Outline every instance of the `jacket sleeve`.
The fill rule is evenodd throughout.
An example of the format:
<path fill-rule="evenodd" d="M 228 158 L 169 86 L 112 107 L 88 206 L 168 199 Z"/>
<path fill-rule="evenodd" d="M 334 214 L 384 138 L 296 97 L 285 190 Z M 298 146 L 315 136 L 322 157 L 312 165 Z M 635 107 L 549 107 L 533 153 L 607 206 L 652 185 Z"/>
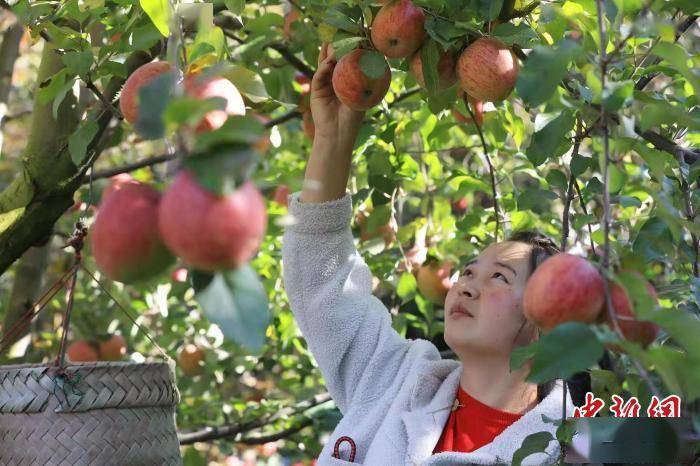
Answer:
<path fill-rule="evenodd" d="M 391 325 L 391 316 L 385 305 L 372 294 L 371 271 L 355 247 L 351 231 L 352 203 L 349 191 L 341 198 L 321 203 L 301 203 L 298 199 L 301 191 L 288 195 L 288 209 L 291 219 L 285 230 L 282 240 L 283 282 L 293 314 L 310 350 L 317 362 L 329 392 L 341 412 L 345 415 L 350 405 L 373 400 L 383 393 L 394 381 L 394 377 L 403 363 L 411 341 L 404 339 Z"/>

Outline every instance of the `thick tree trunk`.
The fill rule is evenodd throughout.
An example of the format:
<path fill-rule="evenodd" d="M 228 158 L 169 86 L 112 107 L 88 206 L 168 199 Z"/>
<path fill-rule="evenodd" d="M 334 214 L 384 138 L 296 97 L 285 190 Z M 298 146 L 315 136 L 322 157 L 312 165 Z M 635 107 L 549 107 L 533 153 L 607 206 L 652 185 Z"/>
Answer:
<path fill-rule="evenodd" d="M 49 245 L 37 248 L 30 248 L 23 256 L 16 267 L 13 288 L 4 315 L 4 323 L 3 328 L 8 328 L 8 323 L 14 323 L 36 299 L 41 288 L 43 272 L 46 265 L 49 248 Z M 19 45 L 25 29 L 19 22 L 14 22 L 3 34 L 3 40 L 0 49 L 0 105 L 6 110 L 12 83 L 12 79 L 15 62 L 19 55 Z M 11 344 L 20 339 L 27 331 L 20 333 L 7 344 Z M 0 115 L 0 122 L 4 115 L 4 110 Z"/>
<path fill-rule="evenodd" d="M 19 319 L 34 303 L 41 293 L 42 289 L 42 280 L 50 249 L 50 243 L 40 247 L 33 247 L 26 251 L 14 268 L 15 278 L 11 295 L 5 313 L 3 328 L 3 334 L 7 333 Z M 26 326 L 23 330 L 15 334 L 12 339 L 7 341 L 8 347 L 24 336 L 29 330 L 30 326 Z"/>
<path fill-rule="evenodd" d="M 80 187 L 84 174 L 99 154 L 99 142 L 112 119 L 112 114 L 100 107 L 93 111 L 86 117 L 97 121 L 98 132 L 88 146 L 86 158 L 78 168 L 73 164 L 67 145 L 68 138 L 77 127 L 78 123 L 75 98 L 70 92 L 59 107 L 57 120 L 51 114 L 52 102 L 42 106 L 36 98 L 33 107 L 33 120 L 29 140 L 23 156 L 24 167 L 13 182 L 0 195 L 0 274 L 4 273 L 11 264 L 29 248 L 46 240 L 50 234 L 55 221 L 73 204 L 73 194 Z M 37 84 L 46 81 L 63 67 L 60 57 L 53 49 L 50 43 L 46 43 L 37 79 Z M 129 56 L 125 63 L 129 74 L 139 66 L 152 60 L 161 50 L 160 42 L 148 52 L 138 51 Z M 123 83 L 123 78 L 113 77 L 103 91 L 104 98 L 112 101 Z"/>

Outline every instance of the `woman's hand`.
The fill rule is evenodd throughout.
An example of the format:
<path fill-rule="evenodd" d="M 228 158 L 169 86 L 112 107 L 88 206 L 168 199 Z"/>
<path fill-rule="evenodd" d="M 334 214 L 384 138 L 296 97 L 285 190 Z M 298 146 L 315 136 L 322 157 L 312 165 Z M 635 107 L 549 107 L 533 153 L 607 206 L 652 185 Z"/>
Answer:
<path fill-rule="evenodd" d="M 331 46 L 327 43 L 323 43 L 321 49 L 318 60 L 318 68 L 312 79 L 311 88 L 310 104 L 315 127 L 315 136 L 314 140 L 324 144 L 329 143 L 334 146 L 353 148 L 365 111 L 355 111 L 340 102 L 334 91 L 332 84 L 332 76 L 336 63 L 335 56 Z"/>

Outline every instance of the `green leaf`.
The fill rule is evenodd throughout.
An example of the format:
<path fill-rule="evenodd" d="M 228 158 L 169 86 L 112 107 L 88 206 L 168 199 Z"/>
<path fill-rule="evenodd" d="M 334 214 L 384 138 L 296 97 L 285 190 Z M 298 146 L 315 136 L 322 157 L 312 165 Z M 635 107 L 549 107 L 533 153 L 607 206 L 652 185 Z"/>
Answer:
<path fill-rule="evenodd" d="M 90 70 L 93 59 L 93 54 L 88 50 L 86 51 L 70 51 L 65 53 L 61 58 L 67 69 L 70 73 L 79 75 L 83 78 L 85 78 Z"/>
<path fill-rule="evenodd" d="M 431 94 L 437 92 L 438 82 L 438 72 L 439 52 L 437 43 L 433 39 L 428 39 L 421 48 L 420 51 L 423 78 L 427 89 Z"/>
<path fill-rule="evenodd" d="M 416 292 L 417 288 L 417 284 L 415 276 L 412 273 L 404 272 L 399 279 L 397 286 L 397 292 L 398 296 L 404 300 L 410 299 Z"/>
<path fill-rule="evenodd" d="M 503 0 L 478 0 L 479 6 L 478 11 L 481 18 L 485 20 L 493 20 L 497 18 L 502 8 L 503 4 Z"/>
<path fill-rule="evenodd" d="M 559 325 L 549 332 L 545 334 L 532 344 L 536 349 L 534 354 L 530 373 L 526 380 L 535 383 L 540 383 L 557 378 L 567 378 L 575 373 L 586 369 L 597 362 L 603 355 L 603 346 L 589 326 L 579 322 L 567 322 Z"/>
<path fill-rule="evenodd" d="M 646 261 L 659 260 L 664 262 L 675 254 L 673 244 L 673 240 L 671 232 L 667 224 L 659 217 L 653 216 L 644 222 L 639 231 L 633 243 L 633 250 L 634 254 L 640 254 L 645 257 Z"/>
<path fill-rule="evenodd" d="M 266 339 L 265 332 L 271 321 L 267 293 L 258 276 L 250 264 L 247 263 L 234 270 L 217 273 L 207 287 L 195 294 L 195 298 L 202 308 L 206 317 L 213 323 L 217 324 L 226 338 L 232 340 L 254 352 L 260 351 Z"/>
<path fill-rule="evenodd" d="M 139 0 L 141 7 L 151 20 L 163 37 L 167 37 L 170 33 L 169 26 L 171 12 L 168 0 Z"/>
<path fill-rule="evenodd" d="M 162 116 L 172 95 L 174 71 L 168 71 L 155 78 L 139 90 L 138 103 L 139 110 L 138 119 L 134 126 L 143 139 L 149 140 L 162 138 L 164 134 L 165 128 Z"/>
<path fill-rule="evenodd" d="M 529 160 L 536 166 L 540 165 L 550 158 L 558 156 L 565 152 L 570 147 L 571 141 L 567 138 L 567 134 L 572 130 L 575 120 L 573 114 L 570 110 L 565 110 L 560 115 L 534 134 L 530 146 L 526 149 L 526 154 Z"/>
<path fill-rule="evenodd" d="M 626 81 L 616 82 L 607 82 L 602 93 L 602 102 L 604 107 L 609 111 L 613 112 L 623 107 L 625 107 L 631 103 L 634 90 L 634 83 L 630 80 Z"/>
<path fill-rule="evenodd" d="M 591 165 L 591 163 L 595 163 L 591 157 L 585 157 L 579 154 L 578 154 L 571 158 L 570 168 L 572 172 L 575 176 L 579 176 L 585 172 Z"/>
<path fill-rule="evenodd" d="M 354 22 L 348 15 L 347 12 L 340 11 L 338 6 L 334 6 L 328 10 L 326 15 L 323 20 L 323 22 L 342 30 L 356 35 L 361 33 L 362 31 L 358 23 Z"/>
<path fill-rule="evenodd" d="M 524 438 L 521 445 L 513 454 L 511 464 L 514 466 L 520 466 L 523 460 L 533 453 L 544 452 L 551 441 L 555 439 L 549 431 L 543 431 L 530 434 Z"/>
<path fill-rule="evenodd" d="M 371 79 L 376 79 L 382 76 L 386 72 L 388 65 L 383 55 L 374 50 L 368 50 L 361 54 L 359 62 L 359 67 L 365 75 Z"/>
<path fill-rule="evenodd" d="M 688 67 L 687 62 L 689 58 L 687 52 L 679 45 L 666 42 L 658 42 L 652 50 L 652 53 L 660 57 L 666 61 L 683 75 L 688 82 L 692 85 L 696 95 L 700 94 L 700 80 L 693 70 Z"/>
<path fill-rule="evenodd" d="M 554 46 L 536 46 L 529 56 L 517 79 L 516 89 L 521 98 L 530 105 L 535 106 L 544 103 L 552 96 L 560 82 L 566 75 L 571 60 L 580 52 L 581 48 L 577 43 L 565 38 Z"/>
<path fill-rule="evenodd" d="M 463 38 L 469 28 L 465 27 L 460 27 L 455 23 L 430 15 L 426 19 L 424 27 L 429 36 L 439 43 L 445 48 L 449 47 L 459 40 Z M 473 30 L 477 33 L 479 31 Z"/>
<path fill-rule="evenodd" d="M 45 81 L 39 84 L 36 94 L 38 102 L 42 105 L 45 105 L 52 101 L 58 94 L 60 92 L 66 81 L 67 69 L 62 69 L 51 78 L 48 82 Z M 72 80 L 70 80 L 72 87 Z"/>
<path fill-rule="evenodd" d="M 517 44 L 524 48 L 529 48 L 530 44 L 537 40 L 537 35 L 535 31 L 525 23 L 520 23 L 518 26 L 511 23 L 505 23 L 497 25 L 492 35 L 508 46 L 512 46 L 513 44 Z"/>
<path fill-rule="evenodd" d="M 613 164 L 608 165 L 608 176 L 609 180 L 608 185 L 608 192 L 612 193 L 616 193 L 620 191 L 627 181 L 627 175 L 625 171 L 619 168 Z"/>
<path fill-rule="evenodd" d="M 231 145 L 212 146 L 209 151 L 194 154 L 186 158 L 184 166 L 193 172 L 199 184 L 205 189 L 214 194 L 221 195 L 229 194 L 237 189 L 245 180 L 250 178 L 256 159 L 255 152 L 245 145 Z"/>
<path fill-rule="evenodd" d="M 71 159 L 76 166 L 79 167 L 86 154 L 87 147 L 98 131 L 98 124 L 93 120 L 88 120 L 85 124 L 79 127 L 69 138 L 68 145 L 71 156 Z"/>
<path fill-rule="evenodd" d="M 517 204 L 518 210 L 534 210 L 540 212 L 543 210 L 543 206 L 547 206 L 553 200 L 557 199 L 557 194 L 549 190 L 546 190 L 534 188 L 527 188 L 521 192 L 517 199 Z"/>
<path fill-rule="evenodd" d="M 349 53 L 354 50 L 357 46 L 363 39 L 360 37 L 351 37 L 338 40 L 332 43 L 332 47 L 337 61 L 338 61 L 345 55 Z"/>
<path fill-rule="evenodd" d="M 226 145 L 230 144 L 237 145 L 249 145 L 254 144 L 265 131 L 264 125 L 251 115 L 242 116 L 236 115 L 229 115 L 224 124 L 218 129 L 200 134 L 195 141 L 195 151 L 201 152 L 209 150 L 215 146 Z"/>
<path fill-rule="evenodd" d="M 251 102 L 256 103 L 269 99 L 268 93 L 262 78 L 256 73 L 242 66 L 235 65 L 231 65 L 226 67 L 222 70 L 221 75 L 229 79 L 244 96 L 248 98 Z"/>
<path fill-rule="evenodd" d="M 171 99 L 163 113 L 163 120 L 166 126 L 188 124 L 195 125 L 209 112 L 213 110 L 223 110 L 226 106 L 226 100 L 222 97 L 214 97 L 203 99 L 194 98 L 185 95 Z"/>
<path fill-rule="evenodd" d="M 245 7 L 245 0 L 224 0 L 224 3 L 227 9 L 233 13 L 237 15 L 240 15 L 243 11 Z"/>
<path fill-rule="evenodd" d="M 565 174 L 561 170 L 553 169 L 549 171 L 546 177 L 546 180 L 550 186 L 557 187 L 564 191 L 566 191 L 568 187 L 568 180 Z"/>

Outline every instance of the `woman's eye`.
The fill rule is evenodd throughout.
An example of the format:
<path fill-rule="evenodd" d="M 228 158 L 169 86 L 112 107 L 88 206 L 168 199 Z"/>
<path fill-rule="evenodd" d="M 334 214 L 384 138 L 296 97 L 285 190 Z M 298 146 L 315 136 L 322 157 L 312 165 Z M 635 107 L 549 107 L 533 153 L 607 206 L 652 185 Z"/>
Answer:
<path fill-rule="evenodd" d="M 499 275 L 502 277 L 503 281 L 506 281 L 504 282 L 508 283 L 508 281 L 505 276 L 501 273 L 499 272 L 495 272 L 493 276 L 495 277 Z"/>
<path fill-rule="evenodd" d="M 465 269 L 462 274 L 463 275 L 471 274 L 471 270 L 469 269 Z"/>

